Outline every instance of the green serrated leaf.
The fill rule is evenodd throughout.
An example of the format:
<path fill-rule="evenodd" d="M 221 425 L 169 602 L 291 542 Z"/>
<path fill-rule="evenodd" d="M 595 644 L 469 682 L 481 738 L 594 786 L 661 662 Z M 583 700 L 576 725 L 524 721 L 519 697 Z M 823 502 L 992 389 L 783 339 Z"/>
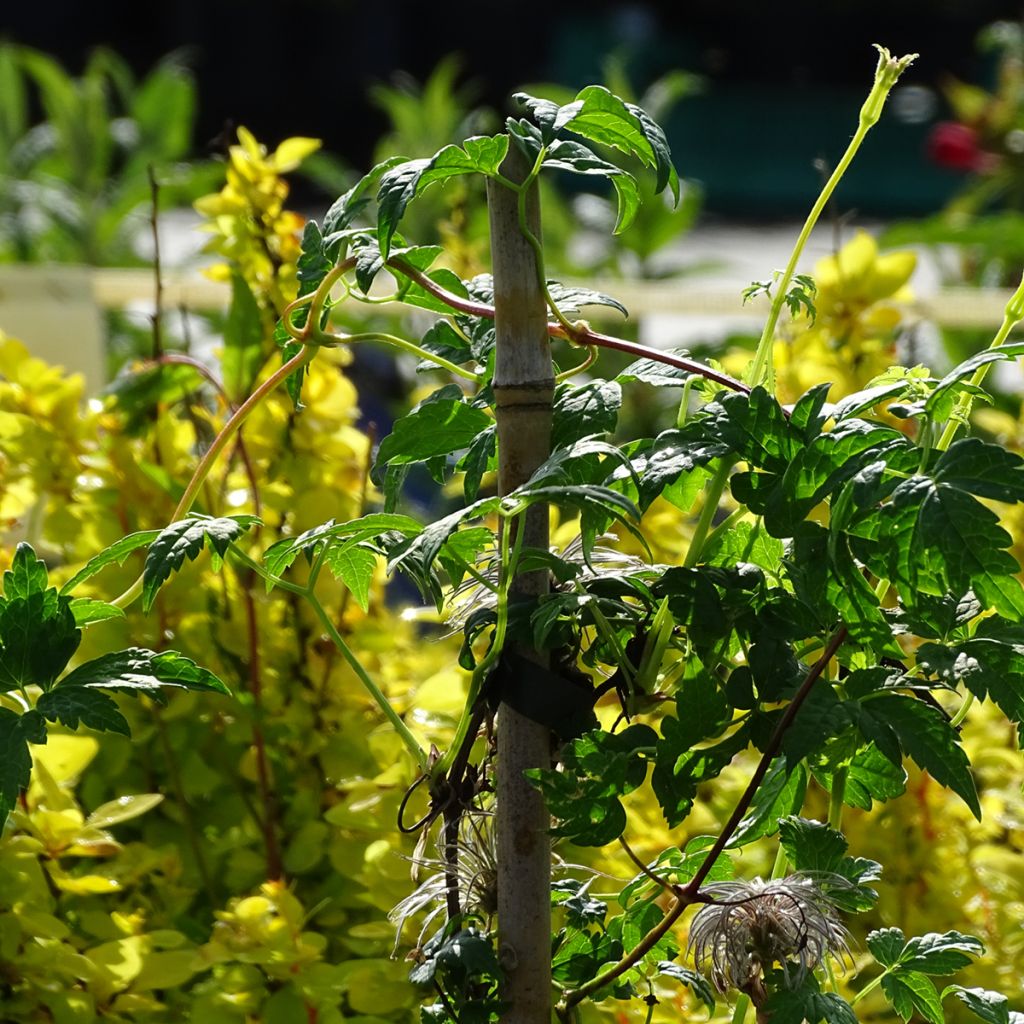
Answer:
<path fill-rule="evenodd" d="M 83 687 L 122 692 L 132 696 L 143 695 L 158 696 L 162 688 L 168 687 L 230 695 L 230 690 L 217 676 L 176 651 L 155 652 L 147 649 L 133 647 L 96 658 L 79 666 L 61 680 L 54 690 L 60 690 L 66 687 Z"/>
<path fill-rule="evenodd" d="M 820 822 L 797 817 L 789 817 L 780 821 L 780 841 L 792 865 L 799 871 L 828 873 L 837 872 L 840 864 L 846 854 L 847 842 L 841 833 Z"/>
<path fill-rule="evenodd" d="M 656 387 L 682 387 L 694 375 L 688 371 L 668 365 L 658 359 L 642 358 L 629 365 L 615 377 L 617 383 L 644 383 Z M 669 348 L 664 350 L 668 354 L 686 358 L 690 356 L 689 349 Z"/>
<path fill-rule="evenodd" d="M 351 226 L 370 201 L 372 192 L 384 173 L 407 161 L 401 156 L 393 156 L 376 166 L 330 206 L 324 217 L 323 226 L 323 235 L 328 243 L 334 241 L 337 235 Z"/>
<path fill-rule="evenodd" d="M 496 425 L 492 425 L 477 435 L 456 467 L 464 474 L 463 487 L 465 500 L 470 503 L 477 499 L 484 474 L 496 469 L 497 437 Z"/>
<path fill-rule="evenodd" d="M 405 515 L 393 513 L 372 513 L 358 519 L 340 523 L 330 520 L 311 529 L 294 538 L 285 538 L 275 543 L 264 552 L 263 559 L 267 570 L 274 576 L 281 576 L 293 563 L 301 552 L 311 556 L 319 544 L 339 541 L 365 541 L 387 533 L 399 533 L 405 536 L 413 536 L 421 532 L 422 526 L 415 520 Z"/>
<path fill-rule="evenodd" d="M 80 722 L 89 728 L 101 732 L 109 731 L 130 737 L 130 729 L 127 721 L 118 709 L 116 704 L 110 697 L 99 690 L 76 685 L 62 685 L 42 695 L 35 708 L 49 721 L 59 722 L 71 729 L 77 729 Z"/>
<path fill-rule="evenodd" d="M 579 315 L 585 306 L 600 306 L 612 308 L 621 313 L 624 317 L 628 317 L 628 312 L 624 305 L 616 299 L 604 293 L 580 286 L 574 285 L 566 285 L 556 281 L 547 281 L 549 294 L 564 315 Z"/>
<path fill-rule="evenodd" d="M 206 545 L 222 559 L 230 545 L 252 527 L 261 522 L 258 517 L 250 515 L 235 515 L 215 518 L 194 516 L 168 525 L 151 544 L 145 563 L 143 574 L 143 607 L 147 612 L 151 609 L 160 588 L 172 573 L 180 569 L 186 558 L 193 561 Z"/>
<path fill-rule="evenodd" d="M 981 497 L 1009 503 L 1024 501 L 1024 458 L 1002 446 L 985 442 L 977 438 L 964 438 L 953 443 L 949 449 L 941 454 L 933 470 L 936 481 Z"/>
<path fill-rule="evenodd" d="M 120 607 L 97 599 L 87 598 L 75 598 L 71 600 L 70 606 L 76 626 L 81 627 L 114 618 L 125 618 L 125 613 Z"/>
<path fill-rule="evenodd" d="M 892 450 L 911 447 L 908 439 L 895 429 L 857 419 L 847 419 L 836 425 L 834 429 L 817 435 L 807 446 L 796 452 L 782 476 L 780 485 L 767 502 L 765 517 L 769 532 L 778 537 L 791 536 L 797 524 L 805 519 L 811 510 L 845 481 L 853 477 L 864 466 L 884 459 Z"/>
<path fill-rule="evenodd" d="M 689 813 L 699 786 L 719 776 L 739 752 L 749 746 L 749 737 L 744 727 L 739 728 L 731 735 L 714 745 L 681 752 L 673 726 L 666 729 L 667 719 L 662 724 L 664 738 L 658 742 L 651 784 L 669 828 L 677 827 Z"/>
<path fill-rule="evenodd" d="M 80 644 L 81 632 L 76 625 L 70 598 L 60 596 L 55 588 L 35 589 L 37 576 L 25 587 L 12 588 L 22 595 L 0 601 L 0 690 L 5 691 L 32 685 L 48 688 L 68 663 Z"/>
<path fill-rule="evenodd" d="M 659 976 L 668 977 L 688 987 L 706 1007 L 710 1016 L 714 1011 L 716 1003 L 714 991 L 710 984 L 702 975 L 691 969 L 674 963 L 670 961 L 662 961 L 657 964 Z"/>
<path fill-rule="evenodd" d="M 551 811 L 559 823 L 553 833 L 568 837 L 579 845 L 602 846 L 615 840 L 625 828 L 626 816 L 620 798 L 639 787 L 647 776 L 647 761 L 642 750 L 653 746 L 657 736 L 649 726 L 632 725 L 616 735 L 598 730 L 588 733 L 565 746 L 562 771 L 530 770 L 526 774 L 544 793 Z"/>
<path fill-rule="evenodd" d="M 387 568 L 388 575 L 400 569 L 409 573 L 425 595 L 431 596 L 440 609 L 442 597 L 440 589 L 430 583 L 432 567 L 445 544 L 461 524 L 488 514 L 499 507 L 499 498 L 488 498 L 479 500 L 428 525 L 417 535 L 399 546 L 390 558 Z"/>
<path fill-rule="evenodd" d="M 161 534 L 159 529 L 135 532 L 121 538 L 92 558 L 60 588 L 60 594 L 65 595 L 70 593 L 86 580 L 99 573 L 102 569 L 111 564 L 122 565 L 130 553 L 143 547 L 147 547 Z"/>
<path fill-rule="evenodd" d="M 658 161 L 645 127 L 637 113 L 622 100 L 600 84 L 584 88 L 578 93 L 575 101 L 560 108 L 554 123 L 555 130 L 565 128 L 590 141 L 609 146 L 623 153 L 635 157 L 648 167 L 656 168 Z M 667 170 L 664 181 L 659 181 L 659 192 L 668 182 Z"/>
<path fill-rule="evenodd" d="M 757 386 L 749 395 L 731 394 L 721 396 L 705 408 L 709 418 L 708 428 L 712 436 L 726 443 L 738 455 L 753 466 L 767 470 L 772 473 L 783 474 L 803 446 L 803 441 L 796 429 L 790 423 L 778 401 L 763 388 Z"/>
<path fill-rule="evenodd" d="M 975 937 L 955 931 L 949 931 L 944 933 L 931 933 L 909 939 L 901 953 L 898 962 L 901 969 L 911 970 L 931 975 L 946 975 L 954 973 L 971 963 L 972 957 L 982 956 L 985 950 L 982 942 Z"/>
<path fill-rule="evenodd" d="M 834 688 L 823 681 L 819 681 L 804 701 L 783 737 L 782 748 L 787 763 L 791 768 L 810 755 L 821 750 L 828 741 L 840 735 L 852 725 L 855 719 L 854 706 L 839 699 Z"/>
<path fill-rule="evenodd" d="M 784 758 L 776 758 L 771 764 L 762 784 L 758 788 L 748 814 L 740 823 L 727 847 L 739 848 L 766 836 L 774 835 L 778 830 L 781 819 L 798 813 L 803 804 L 807 782 L 807 770 L 801 763 L 788 770 Z"/>
<path fill-rule="evenodd" d="M 370 587 L 377 562 L 377 554 L 353 542 L 328 548 L 325 558 L 325 563 L 335 577 L 346 586 L 360 607 L 364 612 L 368 611 Z"/>
<path fill-rule="evenodd" d="M 37 558 L 31 545 L 21 541 L 17 546 L 10 568 L 3 573 L 3 599 L 26 598 L 34 594 L 47 590 L 48 576 L 45 563 Z"/>
<path fill-rule="evenodd" d="M 867 946 L 874 957 L 883 967 L 892 967 L 897 963 L 905 945 L 905 935 L 899 928 L 890 927 L 870 932 L 867 937 Z"/>
<path fill-rule="evenodd" d="M 488 413 L 467 403 L 455 385 L 443 389 L 405 416 L 396 421 L 391 432 L 382 442 L 378 450 L 374 467 L 376 478 L 380 478 L 381 467 L 409 465 L 441 456 L 447 456 L 468 448 L 479 435 L 493 425 L 493 419 Z"/>
<path fill-rule="evenodd" d="M 981 821 L 981 812 L 977 791 L 967 756 L 959 742 L 958 736 L 941 711 L 923 702 L 907 696 L 885 693 L 867 702 L 873 713 L 893 729 L 905 754 L 926 771 L 940 784 L 952 790 L 962 798 L 977 819 Z"/>
<path fill-rule="evenodd" d="M 808 974 L 798 989 L 783 987 L 773 993 L 764 1004 L 763 1013 L 775 1024 L 849 1024 L 857 1024 L 857 1018 L 851 1006 L 835 992 L 821 993 L 817 980 L 812 974 Z"/>
<path fill-rule="evenodd" d="M 46 740 L 45 720 L 37 710 L 29 710 L 20 716 L 5 708 L 0 708 L 0 834 L 10 812 L 16 806 L 19 795 L 30 783 L 32 760 L 28 744 L 44 744 Z"/>
<path fill-rule="evenodd" d="M 395 166 L 382 175 L 377 195 L 378 209 L 378 239 L 381 255 L 387 260 L 392 239 L 407 205 L 430 184 L 445 181 L 455 176 L 476 173 L 492 176 L 496 174 L 507 153 L 509 137 L 503 134 L 491 137 L 476 137 L 468 139 L 461 146 L 449 145 L 430 158 L 409 161 Z"/>
<path fill-rule="evenodd" d="M 950 985 L 940 994 L 943 1001 L 951 993 L 974 1014 L 987 1024 L 1010 1024 L 1010 1014 L 1007 997 L 999 993 L 981 988 L 967 988 L 957 985 Z"/>
<path fill-rule="evenodd" d="M 934 983 L 925 975 L 916 972 L 899 969 L 897 973 L 891 973 L 883 976 L 881 986 L 884 993 L 897 1012 L 904 1020 L 908 1020 L 915 1010 L 931 1024 L 945 1024 L 941 1001 Z"/>
<path fill-rule="evenodd" d="M 977 635 L 973 638 L 946 646 L 933 643 L 922 644 L 917 653 L 917 664 L 928 676 L 939 680 L 945 685 L 955 689 L 961 683 L 978 698 L 993 700 L 1008 719 L 1019 724 L 1024 723 L 1024 644 L 996 636 Z M 984 632 L 984 624 L 979 633 Z"/>
<path fill-rule="evenodd" d="M 885 545 L 886 575 L 912 592 L 920 588 L 938 596 L 950 592 L 961 594 L 970 589 L 1001 613 L 1013 618 L 1020 617 L 1010 595 L 1004 594 L 1001 581 L 1019 572 L 1017 561 L 1007 549 L 1012 543 L 1010 536 L 999 524 L 998 517 L 970 493 L 944 480 L 917 476 L 895 487 L 890 502 L 882 508 L 880 542 Z M 1018 592 L 1020 583 L 1010 580 Z"/>
<path fill-rule="evenodd" d="M 1017 342 L 983 350 L 973 355 L 955 367 L 938 382 L 927 399 L 925 407 L 928 412 L 933 414 L 949 403 L 951 395 L 970 378 L 979 367 L 996 361 L 1013 360 L 1024 354 L 1024 343 Z"/>

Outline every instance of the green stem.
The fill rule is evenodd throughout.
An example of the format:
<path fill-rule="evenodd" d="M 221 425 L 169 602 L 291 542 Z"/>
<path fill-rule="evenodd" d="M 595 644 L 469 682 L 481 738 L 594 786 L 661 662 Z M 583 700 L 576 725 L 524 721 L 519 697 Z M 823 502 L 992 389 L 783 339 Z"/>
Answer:
<path fill-rule="evenodd" d="M 850 1000 L 850 1007 L 855 1005 L 876 988 L 880 985 L 883 979 L 889 972 L 887 969 L 880 975 L 871 981 Z"/>
<path fill-rule="evenodd" d="M 611 648 L 618 668 L 622 673 L 631 691 L 635 690 L 635 670 L 625 653 L 613 629 L 602 611 L 596 598 L 590 602 L 589 607 L 599 634 L 601 635 Z M 578 593 L 586 593 L 585 588 L 577 583 L 576 588 Z"/>
<path fill-rule="evenodd" d="M 458 365 L 407 340 L 394 335 L 381 332 L 363 332 L 352 335 L 338 335 L 318 329 L 315 333 L 318 341 L 332 345 L 339 344 L 351 345 L 359 342 L 378 341 L 438 365 L 454 375 L 475 383 L 479 381 L 479 375 Z"/>
<path fill-rule="evenodd" d="M 704 504 L 689 545 L 683 564 L 686 568 L 693 568 L 700 558 L 731 471 L 736 462 L 735 458 L 727 457 L 721 460 L 718 468 L 707 487 Z"/>
<path fill-rule="evenodd" d="M 172 516 L 171 522 L 178 522 L 188 514 L 199 492 L 221 453 L 238 432 L 248 417 L 277 386 L 285 381 L 294 372 L 302 370 L 316 355 L 316 347 L 304 346 L 302 350 L 284 364 L 255 390 L 228 420 L 199 462 Z M 123 608 L 131 604 L 142 592 L 143 576 L 139 575 L 131 587 L 112 601 L 113 605 Z"/>
<path fill-rule="evenodd" d="M 232 557 L 258 576 L 275 587 L 279 587 L 285 590 L 304 597 L 307 591 L 305 587 L 290 582 L 276 576 L 267 571 L 265 567 L 240 550 L 235 546 L 229 547 L 229 553 Z"/>
<path fill-rule="evenodd" d="M 502 517 L 499 533 L 499 577 L 496 595 L 496 622 L 489 649 L 473 671 L 466 702 L 452 741 L 445 753 L 433 767 L 433 778 L 440 778 L 447 772 L 462 746 L 474 715 L 475 706 L 484 682 L 503 650 L 508 622 L 509 594 L 522 545 L 523 530 L 517 530 L 514 548 L 510 542 L 513 525 L 513 517 L 499 513 Z"/>
<path fill-rule="evenodd" d="M 587 346 L 587 355 L 583 362 L 574 367 L 556 374 L 555 379 L 555 383 L 557 384 L 569 379 L 587 370 L 596 360 L 598 355 L 596 347 L 592 346 Z"/>
<path fill-rule="evenodd" d="M 527 215 L 526 204 L 530 190 L 539 173 L 548 149 L 542 146 L 531 170 L 521 185 L 514 187 L 518 194 L 518 218 L 520 231 L 533 250 L 537 269 L 538 283 L 544 295 L 545 300 L 555 318 L 572 340 L 578 328 L 561 311 L 551 296 L 547 281 L 543 247 L 540 241 L 530 228 Z M 512 182 L 503 182 L 511 186 Z"/>
<path fill-rule="evenodd" d="M 342 636 L 316 596 L 309 590 L 306 595 L 327 634 L 343 656 L 382 712 L 392 725 L 422 772 L 426 772 L 429 764 L 428 756 L 385 695 L 371 678 Z"/>
<path fill-rule="evenodd" d="M 991 349 L 997 348 L 1005 342 L 1012 328 L 1024 318 L 1024 278 L 1022 282 L 1007 304 L 1002 323 L 989 347 Z M 946 451 L 952 442 L 960 426 L 966 423 L 973 404 L 973 395 L 969 392 L 965 392 L 960 397 L 936 446 L 938 451 Z M 969 382 L 974 387 L 979 387 L 984 380 L 992 363 L 986 363 L 976 369 Z"/>
<path fill-rule="evenodd" d="M 677 428 L 681 428 L 685 423 L 688 417 L 690 396 L 694 380 L 692 376 L 685 380 L 682 390 L 676 418 L 676 424 Z"/>
<path fill-rule="evenodd" d="M 966 718 L 969 711 L 975 700 L 975 696 L 973 692 L 968 692 L 963 701 L 960 707 L 950 721 L 949 725 L 954 729 L 960 726 Z"/>
<path fill-rule="evenodd" d="M 751 1002 L 749 996 L 742 993 L 737 997 L 731 1021 L 731 1024 L 743 1024 L 746 1018 Z"/>
<path fill-rule="evenodd" d="M 860 112 L 858 126 L 844 154 L 818 196 L 800 232 L 785 270 L 777 282 L 768 317 L 752 363 L 745 379 L 751 386 L 763 385 L 772 394 L 775 389 L 775 377 L 773 361 L 773 344 L 775 332 L 788 289 L 807 240 L 838 184 L 848 169 L 868 132 L 878 120 L 889 92 L 902 72 L 917 55 L 894 60 L 879 46 L 880 57 L 873 86 Z"/>
<path fill-rule="evenodd" d="M 749 513 L 749 509 L 739 506 L 730 513 L 719 523 L 714 528 L 709 531 L 702 545 L 704 549 L 712 542 L 714 538 L 730 529 L 745 516 Z"/>
<path fill-rule="evenodd" d="M 788 858 L 784 848 L 780 843 L 770 876 L 771 880 L 777 880 L 783 878 L 786 874 L 788 870 Z"/>
<path fill-rule="evenodd" d="M 645 1024 L 652 1024 L 653 1015 L 655 1007 L 658 1003 L 658 1001 L 653 994 L 653 986 L 649 986 L 649 994 L 646 1001 L 647 1003 L 647 1011 L 645 1019 Z"/>
<path fill-rule="evenodd" d="M 833 775 L 829 806 L 828 823 L 831 828 L 840 831 L 841 827 L 845 792 L 848 775 L 848 768 L 844 766 L 837 769 Z"/>

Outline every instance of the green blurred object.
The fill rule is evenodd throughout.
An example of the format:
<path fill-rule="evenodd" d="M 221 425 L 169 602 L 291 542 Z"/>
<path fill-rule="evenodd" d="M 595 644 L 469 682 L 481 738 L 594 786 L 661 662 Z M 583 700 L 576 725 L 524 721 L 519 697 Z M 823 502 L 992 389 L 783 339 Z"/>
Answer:
<path fill-rule="evenodd" d="M 81 76 L 76 78 L 45 53 L 11 43 L 0 44 L 0 262 L 75 262 L 96 265 L 143 264 L 134 243 L 153 203 L 150 169 L 157 178 L 162 205 L 184 205 L 213 186 L 220 172 L 212 162 L 188 162 L 196 104 L 195 83 L 178 53 L 167 56 L 143 79 L 137 82 L 125 60 L 105 48 L 92 51 Z M 41 109 L 45 119 L 35 124 L 32 111 Z"/>

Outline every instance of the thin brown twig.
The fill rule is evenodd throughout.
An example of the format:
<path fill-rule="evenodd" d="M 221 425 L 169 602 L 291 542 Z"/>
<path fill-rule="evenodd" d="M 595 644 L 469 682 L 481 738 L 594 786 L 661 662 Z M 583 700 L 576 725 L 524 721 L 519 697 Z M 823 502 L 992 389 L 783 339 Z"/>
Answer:
<path fill-rule="evenodd" d="M 678 886 L 662 878 L 640 859 L 622 835 L 618 840 L 623 849 L 632 862 L 637 866 L 642 873 L 664 890 L 678 896 L 680 890 Z"/>
<path fill-rule="evenodd" d="M 182 353 L 165 353 L 155 358 L 151 362 L 161 365 L 171 364 L 186 365 L 196 370 L 215 390 L 231 414 L 237 412 L 237 405 L 233 402 L 221 383 L 209 368 L 198 359 Z M 243 463 L 253 499 L 254 512 L 257 516 L 261 516 L 261 503 L 254 465 L 251 460 L 241 431 L 238 432 L 235 449 Z"/>
<path fill-rule="evenodd" d="M 842 625 L 829 641 L 820 657 L 809 670 L 804 681 L 780 719 L 745 790 L 733 811 L 731 816 L 694 877 L 683 890 L 690 895 L 695 895 L 739 826 L 773 760 L 779 751 L 785 734 L 818 679 L 847 637 L 847 629 Z"/>
<path fill-rule="evenodd" d="M 158 221 L 159 215 L 159 187 L 153 163 L 148 163 L 147 168 L 151 197 L 151 209 L 150 222 L 153 244 L 153 260 L 155 292 L 154 297 L 154 311 L 151 318 L 152 324 L 153 354 L 154 359 L 159 359 L 163 354 L 162 322 L 163 290 Z"/>
<path fill-rule="evenodd" d="M 803 682 L 778 723 L 747 786 L 736 805 L 732 814 L 694 877 L 680 892 L 660 920 L 627 955 L 578 988 L 565 992 L 559 1003 L 559 1015 L 564 1018 L 565 1013 L 593 993 L 607 986 L 641 960 L 662 938 L 690 905 L 701 901 L 700 888 L 741 822 L 781 745 L 785 733 L 827 665 L 848 635 L 844 626 L 839 628 L 827 645 L 822 655 L 808 671 Z"/>

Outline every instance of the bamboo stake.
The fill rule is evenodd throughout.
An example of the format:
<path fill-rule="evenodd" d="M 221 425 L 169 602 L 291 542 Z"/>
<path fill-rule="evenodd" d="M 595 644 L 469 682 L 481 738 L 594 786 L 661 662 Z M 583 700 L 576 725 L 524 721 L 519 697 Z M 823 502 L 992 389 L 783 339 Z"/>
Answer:
<path fill-rule="evenodd" d="M 523 776 L 525 769 L 551 766 L 550 731 L 502 704 L 497 715 L 497 828 L 499 959 L 506 974 L 505 998 L 510 1004 L 502 1024 L 549 1024 L 551 1017 L 550 841 L 547 832 L 550 822 L 542 796 Z M 488 189 L 497 340 L 494 387 L 498 435 L 499 489 L 504 494 L 524 483 L 549 454 L 554 383 L 547 328 L 547 312 L 533 252 L 519 229 L 516 193 L 489 180 Z M 548 548 L 548 507 L 538 505 L 528 510 L 521 524 L 526 546 Z M 548 585 L 545 571 L 520 574 L 512 584 L 511 597 L 544 594 Z M 502 166 L 503 175 L 521 182 L 529 171 L 525 159 L 513 149 Z M 527 221 L 531 231 L 540 238 L 540 207 L 534 188 L 527 204 Z M 546 654 L 520 649 L 521 655 L 546 668 Z"/>

